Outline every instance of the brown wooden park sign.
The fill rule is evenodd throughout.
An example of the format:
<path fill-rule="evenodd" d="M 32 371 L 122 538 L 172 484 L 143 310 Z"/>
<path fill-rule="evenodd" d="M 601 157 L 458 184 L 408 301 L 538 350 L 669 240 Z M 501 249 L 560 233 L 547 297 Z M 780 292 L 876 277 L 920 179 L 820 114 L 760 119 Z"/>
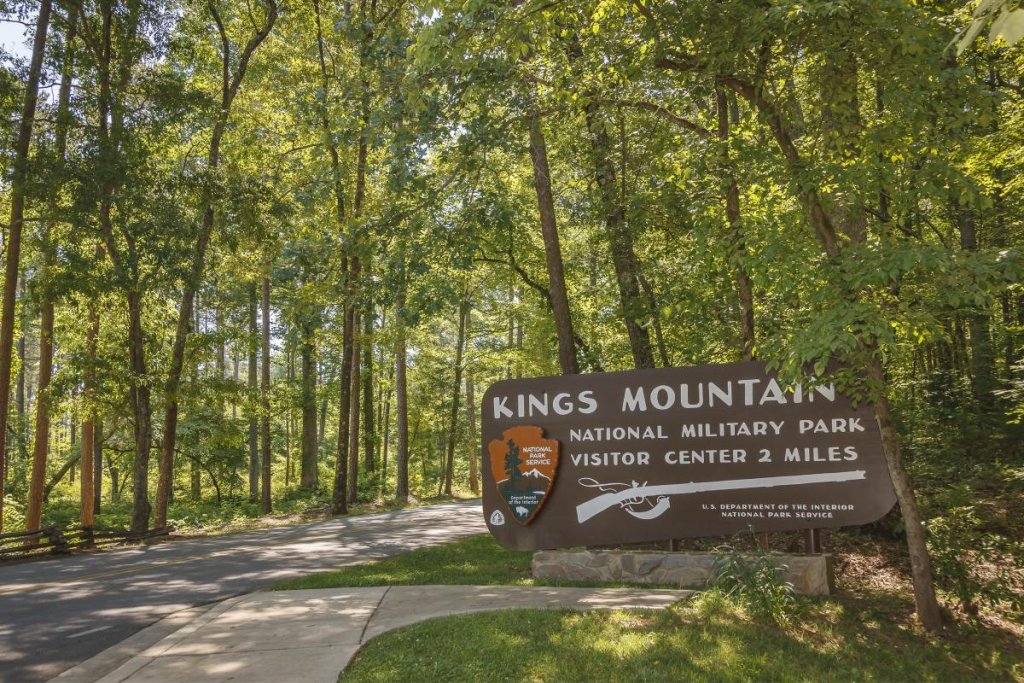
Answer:
<path fill-rule="evenodd" d="M 868 524 L 886 514 L 896 501 L 883 455 L 881 437 L 870 406 L 855 407 L 829 384 L 809 388 L 784 386 L 759 362 L 498 381 L 487 390 L 482 403 L 484 514 L 491 533 L 507 548 L 538 549 L 636 542 L 734 533 L 751 527 L 757 531 L 780 531 Z"/>

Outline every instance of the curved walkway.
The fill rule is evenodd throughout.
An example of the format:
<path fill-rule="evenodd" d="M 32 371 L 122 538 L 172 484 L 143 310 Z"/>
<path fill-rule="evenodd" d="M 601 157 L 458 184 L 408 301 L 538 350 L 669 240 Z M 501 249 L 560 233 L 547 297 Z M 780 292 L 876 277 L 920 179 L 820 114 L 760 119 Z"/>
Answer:
<path fill-rule="evenodd" d="M 172 615 L 121 644 L 62 674 L 56 681 L 101 681 L 105 683 L 156 681 L 164 683 L 237 680 L 278 682 L 286 680 L 333 683 L 363 643 L 385 632 L 431 618 L 486 610 L 536 607 L 579 609 L 663 608 L 688 595 L 689 591 L 594 588 L 565 588 L 502 586 L 397 586 L 306 590 L 257 593 L 229 599 L 209 608 L 197 608 Z M 99 678 L 89 672 L 110 670 L 103 661 L 124 660 L 127 648 L 136 652 L 123 666 Z"/>
<path fill-rule="evenodd" d="M 223 535 L 61 557 L 12 565 L 0 564 L 0 683 L 42 683 L 122 642 L 139 643 L 138 633 L 174 613 L 180 617 L 192 608 L 215 605 L 226 599 L 264 589 L 285 579 L 366 562 L 487 532 L 478 500 L 435 505 Z M 140 650 L 127 650 L 124 660 L 106 659 L 106 670 L 92 669 L 97 679 L 115 669 Z M 143 641 L 147 647 L 156 641 Z"/>

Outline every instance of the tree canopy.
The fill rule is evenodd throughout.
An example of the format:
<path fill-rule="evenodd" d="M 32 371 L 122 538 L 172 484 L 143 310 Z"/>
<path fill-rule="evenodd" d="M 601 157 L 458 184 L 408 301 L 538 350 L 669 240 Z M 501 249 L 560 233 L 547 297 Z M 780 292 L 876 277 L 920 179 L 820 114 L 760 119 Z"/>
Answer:
<path fill-rule="evenodd" d="M 984 0 L 978 5 L 900 0 L 549 1 L 429 0 L 281 1 L 47 0 L 4 5 L 7 14 L 30 23 L 31 57 L 4 56 L 0 87 L 3 122 L 6 287 L 0 333 L 0 439 L 4 530 L 39 527 L 43 518 L 93 524 L 96 511 L 119 509 L 134 531 L 174 524 L 178 498 L 271 510 L 299 499 L 343 513 L 356 502 L 477 490 L 480 450 L 473 397 L 501 378 L 762 359 L 791 381 L 831 373 L 844 391 L 876 407 L 913 557 L 921 620 L 929 623 L 927 528 L 964 514 L 979 486 L 1011 496 L 1024 473 L 1024 292 L 1020 286 L 1024 223 L 1024 9 L 1011 0 Z"/>

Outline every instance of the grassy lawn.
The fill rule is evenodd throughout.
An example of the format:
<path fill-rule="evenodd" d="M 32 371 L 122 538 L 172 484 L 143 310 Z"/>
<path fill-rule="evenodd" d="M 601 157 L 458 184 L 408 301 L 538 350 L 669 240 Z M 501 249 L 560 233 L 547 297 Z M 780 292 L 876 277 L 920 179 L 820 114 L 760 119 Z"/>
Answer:
<path fill-rule="evenodd" d="M 459 616 L 429 621 L 384 635 L 368 643 L 340 679 L 346 681 L 946 681 L 1003 681 L 1024 679 L 1024 660 L 1020 644 L 1011 634 L 965 624 L 944 637 L 926 637 L 905 619 L 910 606 L 905 597 L 880 594 L 857 600 L 800 600 L 789 627 L 758 624 L 719 593 L 707 593 L 663 611 L 613 611 L 582 613 L 568 611 L 520 610 Z"/>
<path fill-rule="evenodd" d="M 421 549 L 365 564 L 351 566 L 335 571 L 316 573 L 274 585 L 269 590 L 290 590 L 364 586 L 403 585 L 484 585 L 636 587 L 635 584 L 570 581 L 538 580 L 531 577 L 532 551 L 513 551 L 502 548 L 490 535 L 482 535 L 428 548 Z M 650 584 L 649 588 L 679 588 L 671 585 Z"/>
<path fill-rule="evenodd" d="M 391 557 L 371 563 L 347 567 L 337 571 L 312 574 L 274 586 L 272 590 L 285 590 L 361 586 L 449 584 L 474 585 L 536 585 L 530 574 L 532 552 L 504 550 L 490 535 L 481 535 L 434 547 L 421 549 L 402 555 Z"/>
<path fill-rule="evenodd" d="M 961 622 L 941 636 L 928 636 L 914 625 L 909 593 L 859 585 L 830 599 L 799 598 L 787 626 L 758 623 L 732 601 L 713 591 L 659 612 L 622 610 L 584 613 L 560 610 L 513 610 L 436 619 L 386 634 L 367 644 L 343 675 L 344 681 L 807 681 L 990 681 L 1024 680 L 1024 647 L 1018 633 L 1001 622 Z M 292 589 L 384 585 L 463 584 L 541 585 L 529 577 L 531 553 L 503 550 L 489 535 L 476 537 L 279 584 L 275 589 Z"/>

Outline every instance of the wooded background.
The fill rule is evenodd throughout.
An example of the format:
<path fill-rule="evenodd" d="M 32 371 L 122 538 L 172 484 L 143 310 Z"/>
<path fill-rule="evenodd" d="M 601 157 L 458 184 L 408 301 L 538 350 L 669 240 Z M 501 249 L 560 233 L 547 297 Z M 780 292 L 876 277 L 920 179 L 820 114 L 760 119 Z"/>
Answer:
<path fill-rule="evenodd" d="M 988 0 L 979 8 L 952 1 L 830 0 L 344 1 L 45 0 L 3 3 L 5 16 L 25 22 L 30 56 L 5 55 L 0 76 L 1 151 L 8 172 L 3 186 L 5 290 L 0 320 L 0 450 L 3 530 L 36 529 L 43 523 L 127 523 L 135 531 L 187 522 L 188 500 L 254 513 L 328 501 L 335 514 L 358 502 L 478 491 L 477 397 L 501 378 L 764 359 L 790 380 L 823 377 L 829 362 L 840 362 L 839 388 L 876 406 L 911 545 L 923 546 L 921 521 L 1005 536 L 1024 477 L 1021 419 L 1024 414 L 1024 292 L 1019 285 L 1024 208 L 1024 52 L 1024 8 Z M 911 481 L 923 498 L 920 516 Z"/>

